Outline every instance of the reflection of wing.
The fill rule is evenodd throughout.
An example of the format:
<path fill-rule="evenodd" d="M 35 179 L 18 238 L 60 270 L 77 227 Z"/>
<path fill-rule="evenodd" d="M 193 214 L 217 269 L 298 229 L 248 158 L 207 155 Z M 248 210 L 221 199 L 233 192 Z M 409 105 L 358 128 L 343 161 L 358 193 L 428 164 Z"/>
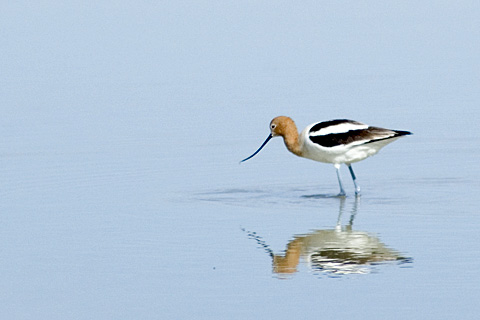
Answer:
<path fill-rule="evenodd" d="M 375 236 L 366 232 L 336 229 L 338 230 L 319 230 L 303 236 L 296 237 L 288 246 L 285 257 L 281 257 L 277 256 L 274 262 L 276 272 L 295 272 L 296 268 L 300 258 L 304 259 L 313 271 L 320 271 L 328 274 L 332 276 L 350 274 L 364 274 L 370 272 L 373 265 L 390 261 L 400 261 L 407 262 L 409 259 L 401 257 L 399 253 L 387 247 Z"/>

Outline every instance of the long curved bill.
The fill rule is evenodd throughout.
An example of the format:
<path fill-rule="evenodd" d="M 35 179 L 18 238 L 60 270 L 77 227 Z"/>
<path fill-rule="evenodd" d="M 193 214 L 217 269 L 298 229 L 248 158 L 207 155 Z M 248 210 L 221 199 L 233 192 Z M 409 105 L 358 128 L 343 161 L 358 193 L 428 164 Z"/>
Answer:
<path fill-rule="evenodd" d="M 240 161 L 240 163 L 250 159 L 256 155 L 268 142 L 268 141 L 273 137 L 271 133 L 264 142 L 257 151 L 256 151 L 250 156 Z"/>

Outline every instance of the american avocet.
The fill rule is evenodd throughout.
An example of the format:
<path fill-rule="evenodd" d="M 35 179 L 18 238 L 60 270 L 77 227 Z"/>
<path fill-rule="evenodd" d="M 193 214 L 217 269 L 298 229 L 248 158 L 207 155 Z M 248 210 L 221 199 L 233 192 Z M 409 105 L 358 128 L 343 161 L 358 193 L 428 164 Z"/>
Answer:
<path fill-rule="evenodd" d="M 357 183 L 355 175 L 351 164 L 362 160 L 377 153 L 381 148 L 394 141 L 399 137 L 411 134 L 411 132 L 386 129 L 367 125 L 356 121 L 344 119 L 314 123 L 308 126 L 299 134 L 296 126 L 294 122 L 291 118 L 284 116 L 280 116 L 273 119 L 270 124 L 271 133 L 257 151 L 250 156 L 240 161 L 243 162 L 255 156 L 267 143 L 273 137 L 281 136 L 288 150 L 298 156 L 321 162 L 334 164 L 337 174 L 340 190 L 339 196 L 344 196 L 345 194 L 340 176 L 339 169 L 342 163 L 348 166 L 355 188 L 355 194 L 360 195 L 360 188 Z"/>

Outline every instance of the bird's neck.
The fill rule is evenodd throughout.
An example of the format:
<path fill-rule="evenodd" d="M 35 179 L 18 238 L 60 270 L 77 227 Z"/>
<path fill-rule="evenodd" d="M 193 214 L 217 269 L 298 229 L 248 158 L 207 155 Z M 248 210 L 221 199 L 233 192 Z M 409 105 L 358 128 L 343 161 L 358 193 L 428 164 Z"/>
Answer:
<path fill-rule="evenodd" d="M 299 135 L 296 127 L 290 129 L 288 133 L 283 136 L 285 145 L 289 151 L 298 156 L 301 156 L 301 146 L 299 140 Z"/>

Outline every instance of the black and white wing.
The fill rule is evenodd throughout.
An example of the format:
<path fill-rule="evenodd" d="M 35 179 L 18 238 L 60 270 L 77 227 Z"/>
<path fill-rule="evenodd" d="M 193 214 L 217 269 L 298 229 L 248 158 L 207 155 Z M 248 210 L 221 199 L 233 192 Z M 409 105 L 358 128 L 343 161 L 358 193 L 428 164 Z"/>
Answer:
<path fill-rule="evenodd" d="M 329 148 L 337 146 L 346 146 L 350 145 L 355 146 L 398 137 L 411 134 L 410 132 L 406 131 L 391 130 L 377 127 L 373 127 L 356 121 L 344 119 L 340 119 L 317 123 L 311 127 L 308 133 L 308 137 L 313 143 L 323 147 Z"/>

